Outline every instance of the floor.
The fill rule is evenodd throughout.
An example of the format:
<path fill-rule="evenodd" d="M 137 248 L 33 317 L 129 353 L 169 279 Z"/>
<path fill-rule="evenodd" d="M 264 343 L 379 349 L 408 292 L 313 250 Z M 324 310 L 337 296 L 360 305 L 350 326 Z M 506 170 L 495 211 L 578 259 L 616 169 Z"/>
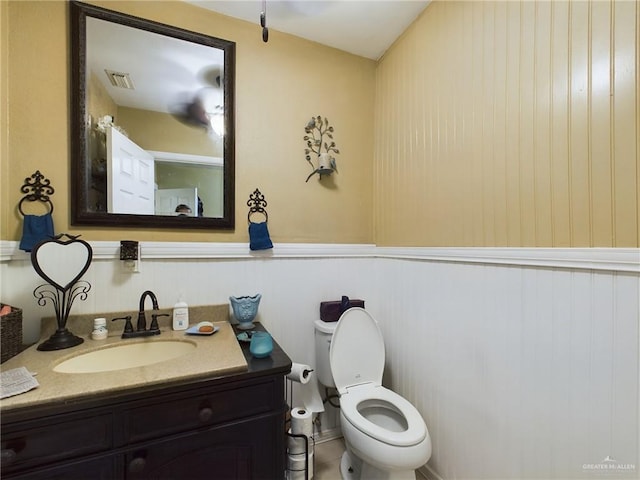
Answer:
<path fill-rule="evenodd" d="M 342 438 L 332 440 L 323 442 L 315 445 L 315 468 L 313 480 L 341 480 L 339 468 L 341 457 L 345 449 L 344 442 Z M 423 480 L 424 478 L 420 473 L 416 471 L 417 480 Z"/>
<path fill-rule="evenodd" d="M 316 444 L 315 449 L 315 468 L 313 480 L 341 480 L 339 468 L 341 457 L 345 449 L 343 438 L 336 439 Z"/>

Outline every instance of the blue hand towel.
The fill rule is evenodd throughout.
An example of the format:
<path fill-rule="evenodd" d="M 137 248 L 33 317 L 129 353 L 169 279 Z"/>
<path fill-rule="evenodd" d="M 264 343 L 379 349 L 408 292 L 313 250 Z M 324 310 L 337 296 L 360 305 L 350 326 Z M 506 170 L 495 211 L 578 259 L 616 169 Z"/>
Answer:
<path fill-rule="evenodd" d="M 270 238 L 266 222 L 256 223 L 250 222 L 249 226 L 250 248 L 252 250 L 261 250 L 273 248 L 273 245 Z"/>
<path fill-rule="evenodd" d="M 50 213 L 41 216 L 31 215 L 24 215 L 23 232 L 19 247 L 22 251 L 30 252 L 33 248 L 37 244 L 43 240 L 46 240 L 54 236 L 54 229 L 52 217 Z"/>

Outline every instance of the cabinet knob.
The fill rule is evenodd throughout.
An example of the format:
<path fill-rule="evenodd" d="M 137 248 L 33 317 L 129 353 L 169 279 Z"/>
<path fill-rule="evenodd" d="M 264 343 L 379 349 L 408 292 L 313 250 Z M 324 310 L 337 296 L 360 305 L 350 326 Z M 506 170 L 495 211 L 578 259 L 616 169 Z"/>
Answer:
<path fill-rule="evenodd" d="M 144 470 L 146 463 L 146 459 L 142 457 L 136 457 L 129 463 L 129 467 L 128 469 L 130 473 L 140 473 Z"/>
<path fill-rule="evenodd" d="M 208 407 L 204 407 L 200 409 L 199 414 L 199 419 L 201 422 L 205 422 L 210 421 L 213 415 L 213 411 L 212 408 Z"/>
<path fill-rule="evenodd" d="M 17 452 L 13 449 L 2 449 L 0 452 L 0 462 L 2 466 L 8 466 L 12 464 L 16 460 L 17 456 Z"/>

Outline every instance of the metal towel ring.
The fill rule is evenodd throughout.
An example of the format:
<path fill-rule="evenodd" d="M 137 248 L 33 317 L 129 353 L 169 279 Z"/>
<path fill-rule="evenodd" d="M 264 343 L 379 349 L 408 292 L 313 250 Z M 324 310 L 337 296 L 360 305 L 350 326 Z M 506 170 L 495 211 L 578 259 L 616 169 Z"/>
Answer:
<path fill-rule="evenodd" d="M 256 213 L 263 214 L 265 218 L 265 222 L 268 222 L 268 214 L 264 207 L 268 206 L 264 196 L 257 188 L 249 197 L 247 204 L 250 208 L 248 214 L 248 222 L 251 223 L 251 216 Z"/>
<path fill-rule="evenodd" d="M 21 192 L 27 194 L 19 201 L 18 208 L 19 212 L 24 216 L 26 215 L 21 207 L 25 201 L 33 202 L 38 201 L 49 205 L 49 215 L 53 212 L 54 207 L 49 197 L 54 193 L 54 188 L 50 186 L 50 181 L 43 176 L 39 170 L 29 177 L 25 178 L 25 182 L 21 188 Z"/>

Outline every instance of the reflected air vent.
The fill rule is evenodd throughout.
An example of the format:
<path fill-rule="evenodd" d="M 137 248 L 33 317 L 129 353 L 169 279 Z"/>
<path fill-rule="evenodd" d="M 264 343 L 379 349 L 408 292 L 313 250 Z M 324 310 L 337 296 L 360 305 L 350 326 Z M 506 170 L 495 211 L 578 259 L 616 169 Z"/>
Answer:
<path fill-rule="evenodd" d="M 135 89 L 135 88 L 129 74 L 125 73 L 108 70 L 105 69 L 105 72 L 110 81 L 113 86 L 121 88 L 130 89 Z"/>

